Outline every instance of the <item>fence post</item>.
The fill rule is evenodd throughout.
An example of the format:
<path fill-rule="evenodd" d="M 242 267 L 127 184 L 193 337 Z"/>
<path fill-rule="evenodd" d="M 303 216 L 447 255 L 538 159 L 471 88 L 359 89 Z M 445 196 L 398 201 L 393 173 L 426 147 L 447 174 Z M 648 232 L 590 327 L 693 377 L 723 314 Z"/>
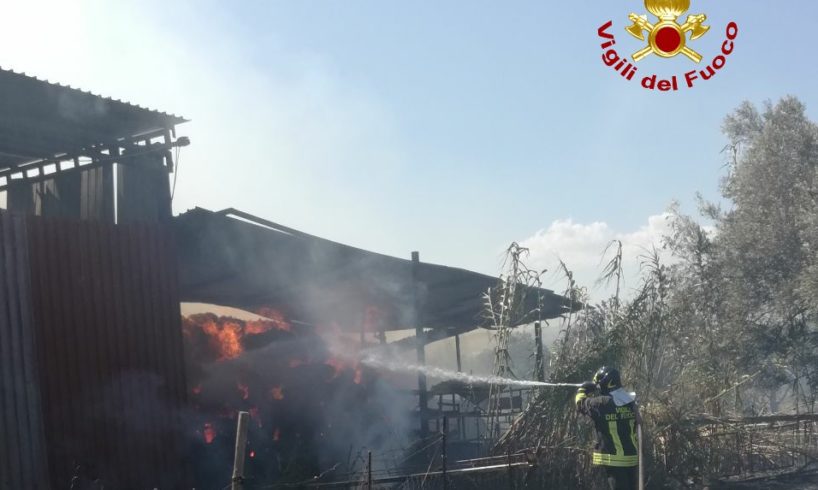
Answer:
<path fill-rule="evenodd" d="M 237 429 L 233 471 L 232 478 L 231 490 L 243 490 L 245 458 L 245 451 L 247 440 L 247 433 L 249 416 L 249 412 L 238 411 Z"/>
<path fill-rule="evenodd" d="M 642 425 L 640 420 L 637 420 L 637 433 L 638 445 L 637 449 L 638 453 L 637 459 L 638 467 L 638 490 L 644 490 L 644 470 L 643 447 L 643 442 Z"/>
<path fill-rule="evenodd" d="M 419 252 L 415 251 L 411 253 L 411 271 L 413 300 L 412 307 L 412 318 L 415 328 L 417 364 L 421 366 L 426 366 L 425 353 L 425 335 L 423 325 L 425 320 L 422 314 L 422 299 L 420 295 L 419 276 L 420 263 Z M 420 437 L 423 438 L 428 435 L 428 401 L 427 380 L 425 372 L 418 370 L 418 394 L 420 426 Z"/>
<path fill-rule="evenodd" d="M 443 490 L 447 490 L 447 441 L 448 421 L 448 417 L 444 414 L 443 421 L 442 444 L 441 454 L 442 458 L 442 468 Z"/>
<path fill-rule="evenodd" d="M 372 454 L 371 449 L 368 453 L 367 476 L 367 490 L 372 490 Z"/>

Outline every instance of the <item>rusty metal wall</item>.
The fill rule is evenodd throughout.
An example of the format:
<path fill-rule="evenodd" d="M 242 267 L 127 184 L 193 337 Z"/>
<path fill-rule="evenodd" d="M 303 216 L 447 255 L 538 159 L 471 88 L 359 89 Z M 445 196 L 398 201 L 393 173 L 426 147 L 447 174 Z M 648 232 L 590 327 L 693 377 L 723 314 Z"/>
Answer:
<path fill-rule="evenodd" d="M 27 489 L 38 490 L 47 488 L 46 476 L 48 464 L 45 454 L 35 351 L 35 341 L 30 300 L 30 280 L 25 217 L 0 213 L 0 489 Z"/>
<path fill-rule="evenodd" d="M 97 222 L 28 217 L 28 232 L 31 279 L 31 295 L 45 433 L 52 488 L 68 488 L 71 478 L 90 481 L 98 478 L 105 488 L 182 488 L 186 482 L 184 463 L 185 442 L 181 414 L 186 397 L 175 250 L 172 235 L 163 227 L 140 224 L 116 225 Z"/>

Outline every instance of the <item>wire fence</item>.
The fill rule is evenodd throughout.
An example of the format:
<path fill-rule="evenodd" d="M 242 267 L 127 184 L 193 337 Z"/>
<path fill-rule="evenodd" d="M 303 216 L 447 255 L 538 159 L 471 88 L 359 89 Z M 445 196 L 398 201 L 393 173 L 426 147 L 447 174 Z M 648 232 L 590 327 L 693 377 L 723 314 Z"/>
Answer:
<path fill-rule="evenodd" d="M 356 468 L 340 472 L 333 468 L 306 481 L 262 484 L 251 477 L 244 481 L 244 490 L 276 489 L 441 490 L 511 490 L 541 488 L 588 488 L 602 483 L 602 473 L 591 465 L 586 450 L 576 447 L 540 447 L 489 457 L 458 461 L 448 460 L 445 437 L 439 436 L 421 443 L 409 456 L 417 456 L 414 464 L 405 459 L 398 464 L 389 454 L 363 453 Z M 728 479 L 742 479 L 765 474 L 791 472 L 818 464 L 818 416 L 812 414 L 796 416 L 753 417 L 737 419 L 705 418 L 670 427 L 648 438 L 646 453 L 646 472 L 648 485 L 660 485 L 668 480 L 704 482 Z"/>
<path fill-rule="evenodd" d="M 396 486 L 373 486 L 372 489 L 383 488 L 390 488 L 402 490 L 421 490 L 486 489 L 518 489 L 525 488 L 525 474 L 518 468 L 516 472 L 513 468 L 510 473 L 506 470 L 500 470 L 475 474 L 449 475 L 445 479 L 439 475 L 428 478 L 416 476 L 408 478 Z M 364 485 L 363 489 L 368 490 Z"/>
<path fill-rule="evenodd" d="M 404 468 L 402 473 L 391 470 L 373 470 L 371 454 L 367 466 L 360 471 L 343 475 L 334 474 L 331 480 L 322 481 L 318 479 L 296 483 L 265 485 L 254 485 L 252 481 L 247 481 L 244 488 L 248 490 L 273 488 L 288 489 L 296 488 L 305 489 L 351 489 L 370 490 L 381 489 L 404 490 L 426 489 L 430 490 L 479 489 L 521 489 L 526 487 L 537 466 L 523 453 L 448 463 L 438 450 L 425 467 L 411 468 Z"/>

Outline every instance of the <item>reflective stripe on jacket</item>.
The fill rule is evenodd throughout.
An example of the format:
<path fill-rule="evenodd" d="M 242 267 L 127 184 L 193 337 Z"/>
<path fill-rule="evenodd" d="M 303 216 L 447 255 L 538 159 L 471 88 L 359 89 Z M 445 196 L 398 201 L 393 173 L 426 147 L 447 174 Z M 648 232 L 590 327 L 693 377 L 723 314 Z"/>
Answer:
<path fill-rule="evenodd" d="M 612 397 L 607 395 L 587 396 L 582 389 L 577 393 L 576 400 L 578 410 L 592 419 L 595 427 L 597 439 L 592 461 L 594 465 L 621 467 L 630 467 L 638 465 L 636 418 L 636 412 L 634 402 L 619 407 L 615 404 Z"/>

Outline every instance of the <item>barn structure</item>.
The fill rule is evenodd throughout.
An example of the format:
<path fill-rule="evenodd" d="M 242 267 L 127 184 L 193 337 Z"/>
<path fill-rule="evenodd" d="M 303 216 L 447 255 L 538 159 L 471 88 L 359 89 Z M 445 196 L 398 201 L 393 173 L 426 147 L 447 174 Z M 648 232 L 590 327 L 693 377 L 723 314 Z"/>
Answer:
<path fill-rule="evenodd" d="M 190 142 L 176 132 L 183 118 L 0 69 L 0 205 L 0 319 L 0 489 L 57 489 L 96 481 L 108 488 L 190 488 L 196 485 L 191 469 L 188 417 L 190 389 L 180 317 L 180 302 L 200 302 L 255 311 L 273 306 L 303 325 L 332 321 L 347 328 L 372 328 L 385 339 L 385 332 L 412 328 L 416 335 L 403 341 L 423 363 L 426 344 L 479 328 L 482 295 L 497 279 L 470 271 L 420 262 L 417 253 L 409 259 L 394 258 L 322 239 L 233 209 L 215 212 L 197 208 L 176 217 L 171 216 L 174 152 Z M 572 307 L 560 296 L 542 288 L 536 291 L 542 318 L 556 318 Z M 417 413 L 421 437 L 437 415 L 429 406 L 426 379 L 418 376 Z M 375 307 L 378 313 L 375 323 L 364 318 Z"/>
<path fill-rule="evenodd" d="M 186 143 L 185 138 L 174 139 L 175 127 L 185 119 L 47 82 L 7 70 L 0 70 L 0 191 L 5 191 L 6 210 L 0 214 L 0 355 L 3 416 L 0 420 L 0 481 L 5 489 L 68 488 L 72 481 L 103 479 L 116 488 L 183 487 L 185 444 L 179 421 L 186 396 L 179 317 L 179 293 L 176 272 L 176 254 L 169 226 L 171 215 L 168 174 L 173 168 L 172 149 Z"/>

